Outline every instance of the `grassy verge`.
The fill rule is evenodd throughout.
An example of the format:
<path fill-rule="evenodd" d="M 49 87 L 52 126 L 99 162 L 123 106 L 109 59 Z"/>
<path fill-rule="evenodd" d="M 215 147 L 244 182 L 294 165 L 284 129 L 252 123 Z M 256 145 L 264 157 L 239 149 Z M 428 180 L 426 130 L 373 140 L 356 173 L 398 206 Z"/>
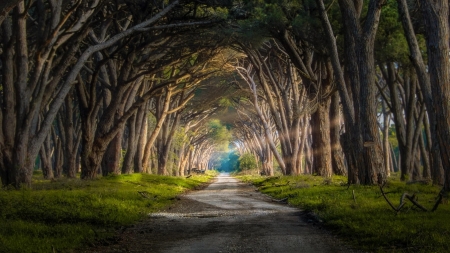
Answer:
<path fill-rule="evenodd" d="M 423 212 L 408 202 L 397 215 L 389 206 L 382 196 L 380 190 L 377 186 L 345 186 L 345 177 L 334 177 L 330 180 L 325 180 L 320 177 L 302 175 L 268 178 L 256 176 L 239 176 L 241 180 L 251 182 L 258 187 L 260 191 L 278 199 L 288 198 L 288 203 L 313 213 L 322 221 L 323 225 L 331 229 L 355 246 L 369 252 L 450 252 L 450 206 L 445 199 L 436 212 Z M 429 185 L 407 184 L 394 178 L 383 188 L 389 199 L 398 207 L 401 195 L 405 192 L 416 193 L 419 203 L 431 210 L 440 189 L 439 187 Z"/>
<path fill-rule="evenodd" d="M 205 175 L 198 175 L 186 178 L 139 174 L 114 176 L 88 181 L 84 181 L 77 179 L 63 179 L 51 182 L 42 180 L 40 176 L 36 176 L 32 189 L 14 190 L 0 190 L 0 252 L 64 252 L 79 246 L 111 237 L 116 229 L 129 225 L 143 218 L 148 213 L 157 211 L 171 203 L 177 195 L 189 189 L 195 188 L 211 179 L 213 172 Z"/>

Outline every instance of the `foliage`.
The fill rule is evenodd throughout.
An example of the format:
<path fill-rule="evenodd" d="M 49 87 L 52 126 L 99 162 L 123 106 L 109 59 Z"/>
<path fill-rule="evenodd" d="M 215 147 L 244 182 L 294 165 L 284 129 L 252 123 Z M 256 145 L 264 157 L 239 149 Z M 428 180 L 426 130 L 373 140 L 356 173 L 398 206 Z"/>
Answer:
<path fill-rule="evenodd" d="M 12 190 L 0 189 L 0 251 L 9 253 L 20 252 L 56 252 L 64 251 L 87 244 L 94 244 L 111 236 L 115 229 L 132 224 L 145 216 L 166 206 L 175 200 L 175 196 L 208 181 L 212 175 L 210 171 L 205 175 L 194 175 L 188 179 L 184 178 L 141 174 L 110 176 L 101 179 L 89 181 L 74 179 L 62 179 L 54 181 L 48 181 L 42 180 L 42 175 L 34 176 L 33 189 Z M 146 197 L 141 196 L 139 192 L 145 193 Z"/>
<path fill-rule="evenodd" d="M 395 214 L 383 198 L 377 186 L 352 186 L 348 188 L 345 177 L 334 176 L 331 180 L 325 182 L 323 178 L 308 175 L 300 176 L 265 177 L 253 176 L 245 176 L 239 177 L 245 181 L 249 181 L 258 186 L 260 191 L 279 199 L 287 198 L 290 205 L 296 206 L 315 214 L 325 226 L 333 230 L 343 238 L 363 250 L 373 252 L 449 252 L 450 248 L 450 206 L 447 201 L 440 205 L 436 212 L 424 212 L 415 208 L 408 202 L 399 214 Z M 403 192 L 416 193 L 421 204 L 431 209 L 440 190 L 437 186 L 415 184 L 409 185 L 394 178 L 389 181 L 385 188 L 385 192 L 389 192 L 388 196 L 393 203 L 397 204 Z"/>
<path fill-rule="evenodd" d="M 409 56 L 410 56 L 409 49 L 398 11 L 397 2 L 396 0 L 388 0 L 383 8 L 380 18 L 380 23 L 375 44 L 375 56 L 379 62 L 396 62 L 402 65 L 409 65 L 410 61 Z M 416 34 L 421 51 L 422 55 L 426 63 L 426 50 L 425 41 L 422 34 Z"/>
<path fill-rule="evenodd" d="M 380 18 L 380 23 L 377 34 L 376 41 L 376 50 L 375 57 L 382 62 L 389 61 L 404 63 L 409 63 L 409 51 L 407 42 L 404 34 L 402 25 L 399 21 L 399 16 L 397 6 L 397 2 L 394 0 L 388 0 L 382 11 Z"/>
<path fill-rule="evenodd" d="M 253 155 L 249 153 L 246 153 L 239 157 L 239 169 L 240 171 L 249 170 L 257 168 L 257 162 L 254 156 L 255 155 Z"/>
<path fill-rule="evenodd" d="M 219 151 L 227 151 L 228 149 L 229 141 L 230 141 L 232 137 L 231 133 L 227 128 L 226 126 L 222 125 L 222 124 L 219 119 L 214 119 L 209 121 L 208 125 L 210 132 L 210 136 L 212 140 L 216 143 L 217 149 Z"/>

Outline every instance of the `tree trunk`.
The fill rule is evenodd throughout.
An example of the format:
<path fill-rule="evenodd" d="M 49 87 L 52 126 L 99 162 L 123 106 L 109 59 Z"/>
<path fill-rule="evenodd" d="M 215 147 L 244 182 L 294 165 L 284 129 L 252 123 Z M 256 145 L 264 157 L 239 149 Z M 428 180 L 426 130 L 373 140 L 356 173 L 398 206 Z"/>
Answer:
<path fill-rule="evenodd" d="M 330 132 L 330 125 L 329 112 L 331 99 L 330 98 L 319 102 L 317 110 L 311 115 L 312 137 L 313 166 L 313 173 L 322 176 L 327 177 L 331 177 L 332 173 L 331 149 Z"/>
<path fill-rule="evenodd" d="M 122 146 L 123 130 L 121 130 L 114 138 L 109 144 L 106 152 L 103 158 L 103 164 L 102 168 L 103 176 L 105 176 L 109 174 L 113 174 L 117 175 L 121 174 L 120 165 Z"/>
<path fill-rule="evenodd" d="M 55 171 L 54 176 L 55 178 L 59 178 L 62 176 L 64 160 L 63 153 L 64 153 L 63 150 L 62 146 L 61 141 L 59 138 L 57 142 L 57 147 L 55 157 L 55 167 L 54 165 Z"/>
<path fill-rule="evenodd" d="M 399 12 L 407 41 L 411 56 L 410 58 L 416 70 L 423 97 L 427 108 L 429 123 L 431 125 L 431 129 L 429 128 L 428 141 L 432 145 L 429 145 L 430 158 L 430 162 L 432 169 L 432 175 L 433 183 L 438 184 L 442 184 L 443 180 L 442 175 L 442 165 L 441 156 L 439 148 L 439 136 L 437 130 L 437 116 L 434 107 L 434 103 L 435 103 L 431 89 L 431 84 L 429 75 L 421 54 L 410 17 L 408 7 L 406 0 L 397 0 Z M 426 128 L 427 124 L 425 124 Z"/>
<path fill-rule="evenodd" d="M 122 165 L 122 169 L 121 170 L 123 174 L 130 174 L 133 168 L 132 167 L 133 159 L 135 156 L 137 148 L 136 127 L 136 115 L 134 115 L 128 119 L 128 133 L 127 147 L 125 157 Z"/>
<path fill-rule="evenodd" d="M 337 175 L 347 175 L 347 170 L 345 166 L 344 155 L 340 141 L 340 131 L 341 129 L 340 116 L 339 93 L 335 92 L 331 97 L 330 112 L 330 140 L 332 159 L 332 165 L 333 173 Z"/>
<path fill-rule="evenodd" d="M 390 165 L 390 160 L 391 162 L 390 155 L 389 134 L 390 120 L 390 116 L 389 118 L 390 112 L 387 111 L 386 104 L 386 103 L 383 99 L 382 103 L 383 117 L 383 127 L 382 132 L 383 130 L 383 150 L 385 166 L 385 172 L 387 177 L 390 177 L 390 170 L 391 172 Z"/>
<path fill-rule="evenodd" d="M 174 88 L 167 88 L 166 93 L 163 100 L 160 96 L 157 102 L 158 104 L 156 110 L 157 110 L 156 114 L 157 122 L 154 129 L 153 129 L 152 133 L 146 143 L 144 152 L 142 165 L 144 170 L 149 167 L 150 159 L 150 150 L 153 145 L 165 122 L 168 112 L 172 96 L 172 89 Z"/>
<path fill-rule="evenodd" d="M 139 173 L 143 172 L 143 167 L 142 163 L 143 159 L 145 144 L 147 139 L 148 125 L 148 113 L 147 106 L 143 106 L 143 107 L 139 109 L 137 121 L 136 130 L 138 141 L 136 153 L 134 160 L 134 171 L 135 173 Z"/>
<path fill-rule="evenodd" d="M 158 175 L 168 175 L 172 174 L 167 171 L 167 164 L 169 156 L 170 151 L 172 147 L 173 139 L 181 118 L 181 114 L 176 112 L 176 115 L 172 115 L 172 119 L 165 122 L 163 129 L 160 136 L 161 137 L 160 141 L 160 145 L 157 145 L 158 151 L 157 150 L 158 156 Z M 183 99 L 181 94 L 180 99 L 181 100 Z"/>
<path fill-rule="evenodd" d="M 76 166 L 76 162 L 78 151 L 79 144 L 81 139 L 81 134 L 80 129 L 78 124 L 77 131 L 74 126 L 74 117 L 73 113 L 74 107 L 73 95 L 72 92 L 65 98 L 65 104 L 63 109 L 64 115 L 60 117 L 63 123 L 65 137 L 64 150 L 64 156 L 66 163 L 67 168 L 66 169 L 68 178 L 75 178 L 77 170 Z"/>
<path fill-rule="evenodd" d="M 427 49 L 428 59 L 428 70 L 430 74 L 430 83 L 433 84 L 431 88 L 434 105 L 434 111 L 436 115 L 437 123 L 437 131 L 439 138 L 439 143 L 443 167 L 444 167 L 444 191 L 450 191 L 450 110 L 450 67 L 449 56 L 450 52 L 449 43 L 449 4 L 448 0 L 434 0 L 436 1 L 420 0 L 421 8 L 425 23 L 425 29 Z"/>
<path fill-rule="evenodd" d="M 48 135 L 46 139 L 40 150 L 40 154 L 41 166 L 42 172 L 45 179 L 52 179 L 54 178 L 53 167 L 52 158 L 54 151 L 55 147 L 51 145 L 51 135 Z"/>
<path fill-rule="evenodd" d="M 359 64 L 360 86 L 360 119 L 359 123 L 364 143 L 363 157 L 365 162 L 363 167 L 359 169 L 359 177 L 360 183 L 365 185 L 381 183 L 386 177 L 385 173 L 382 148 L 381 147 L 381 143 L 380 134 L 378 130 L 377 111 L 377 88 L 375 84 L 374 44 L 374 34 L 373 37 L 365 40 L 363 44 L 359 46 L 357 51 L 358 55 L 357 59 Z"/>
<path fill-rule="evenodd" d="M 431 172 L 429 158 L 429 154 L 426 149 L 425 144 L 424 138 L 421 134 L 419 141 L 420 155 L 422 159 L 423 169 L 422 173 L 422 177 L 426 180 L 430 180 L 431 178 Z"/>

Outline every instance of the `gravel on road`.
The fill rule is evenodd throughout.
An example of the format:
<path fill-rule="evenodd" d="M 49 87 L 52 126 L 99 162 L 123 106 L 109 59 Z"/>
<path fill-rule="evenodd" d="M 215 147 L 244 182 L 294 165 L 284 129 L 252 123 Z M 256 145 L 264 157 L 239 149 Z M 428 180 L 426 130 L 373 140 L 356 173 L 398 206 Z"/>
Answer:
<path fill-rule="evenodd" d="M 92 247 L 83 252 L 137 252 L 160 253 L 228 253 L 233 252 L 282 253 L 357 252 L 343 244 L 332 234 L 311 222 L 307 222 L 299 209 L 275 201 L 269 197 L 258 192 L 253 186 L 240 182 L 227 174 L 220 174 L 213 183 L 204 189 L 190 192 L 181 196 L 174 205 L 158 213 L 149 214 L 149 218 L 123 231 L 115 242 L 108 245 Z"/>

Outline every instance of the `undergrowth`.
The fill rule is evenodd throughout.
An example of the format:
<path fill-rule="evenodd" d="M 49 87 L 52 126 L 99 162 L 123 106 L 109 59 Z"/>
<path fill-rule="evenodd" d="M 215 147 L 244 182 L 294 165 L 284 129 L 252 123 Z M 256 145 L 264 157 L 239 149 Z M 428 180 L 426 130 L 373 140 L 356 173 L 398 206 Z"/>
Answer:
<path fill-rule="evenodd" d="M 16 253 L 37 252 L 66 252 L 83 245 L 91 245 L 111 237 L 116 229 L 132 224 L 143 218 L 149 213 L 159 210 L 174 201 L 176 196 L 185 191 L 196 187 L 210 180 L 214 174 L 210 173 L 206 175 L 196 175 L 189 178 L 173 177 L 143 174 L 137 174 L 114 176 L 110 176 L 95 180 L 61 179 L 53 181 L 43 180 L 41 175 L 35 175 L 32 189 L 12 190 L 0 189 L 0 252 Z"/>
<path fill-rule="evenodd" d="M 265 177 L 255 176 L 240 176 L 241 180 L 253 183 L 260 191 L 278 199 L 287 199 L 289 204 L 300 208 L 315 215 L 323 225 L 333 230 L 348 242 L 365 251 L 372 252 L 450 252 L 450 206 L 445 199 L 435 212 L 423 212 L 408 202 L 399 213 L 393 211 L 383 197 L 378 186 L 368 186 L 346 185 L 346 178 L 337 176 L 325 180 L 321 177 L 303 175 L 299 176 Z M 430 210 L 433 206 L 440 190 L 437 186 L 413 184 L 407 184 L 394 177 L 385 185 L 384 189 L 388 197 L 395 205 L 399 204 L 401 195 L 405 192 L 415 193 L 420 204 L 426 207 Z"/>

